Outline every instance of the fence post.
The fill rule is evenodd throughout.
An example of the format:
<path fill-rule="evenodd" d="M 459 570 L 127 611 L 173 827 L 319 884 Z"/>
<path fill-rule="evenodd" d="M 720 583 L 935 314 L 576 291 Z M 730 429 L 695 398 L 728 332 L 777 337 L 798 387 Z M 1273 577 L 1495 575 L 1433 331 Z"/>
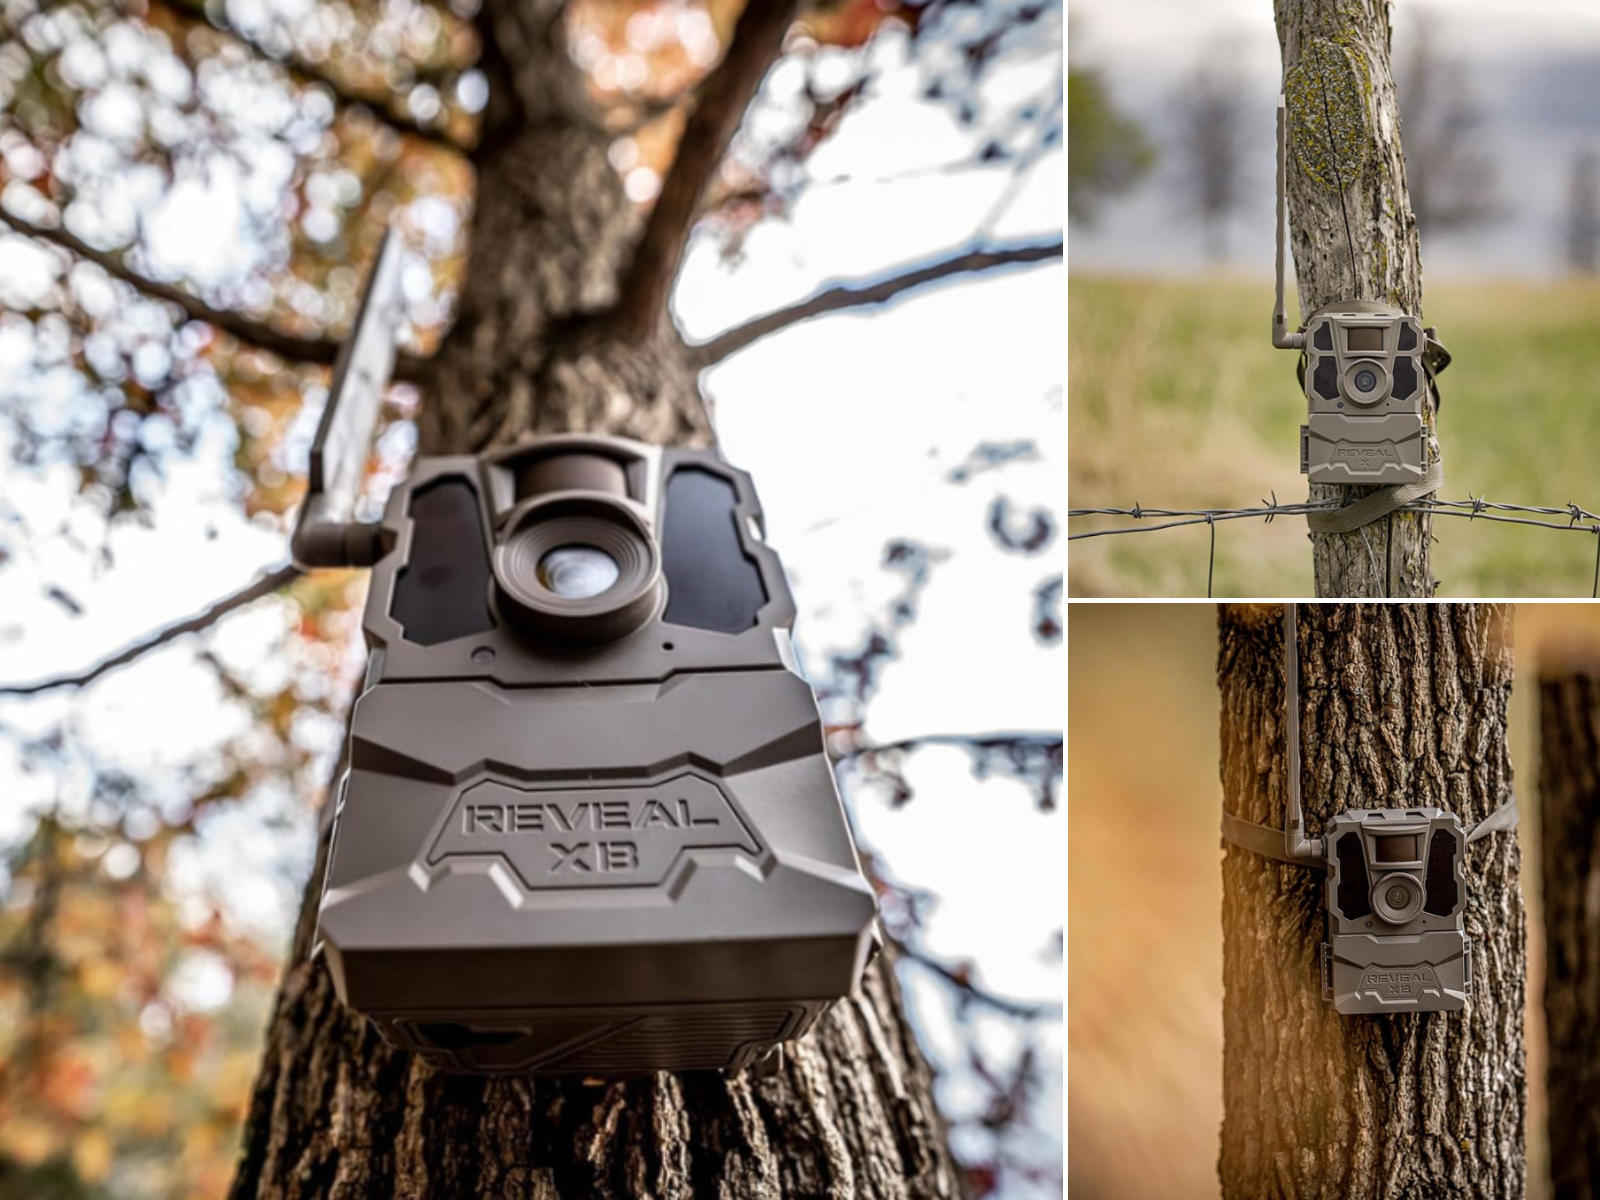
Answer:
<path fill-rule="evenodd" d="M 1466 849 L 1466 930 L 1473 943 L 1472 998 L 1463 1011 L 1341 1017 L 1322 995 L 1318 952 L 1325 929 L 1322 874 L 1227 845 L 1222 862 L 1224 1103 L 1218 1171 L 1224 1200 L 1279 1197 L 1297 1200 L 1521 1200 L 1525 1193 L 1525 934 L 1516 836 L 1484 837 Z M 1329 605 L 1299 609 L 1301 774 L 1307 832 L 1317 837 L 1340 809 L 1401 804 L 1448 808 L 1472 825 L 1498 807 L 1512 784 L 1506 726 L 1513 671 L 1508 605 Z M 1220 613 L 1221 769 L 1225 810 L 1245 820 L 1282 828 L 1286 793 L 1285 684 L 1281 609 L 1275 605 L 1227 605 Z"/>
<path fill-rule="evenodd" d="M 1388 5 L 1374 0 L 1277 0 L 1275 5 L 1289 121 L 1287 193 L 1292 241 L 1302 315 L 1339 299 L 1382 300 L 1422 318 L 1422 284 L 1418 232 L 1407 193 L 1399 111 L 1390 66 L 1392 32 Z M 1332 597 L 1431 597 L 1436 587 L 1430 564 L 1431 527 L 1428 513 L 1398 512 L 1349 534 L 1312 534 L 1316 595 Z M 1310 499 L 1351 501 L 1374 489 L 1311 484 Z M 1431 436 L 1436 418 L 1431 410 L 1426 418 Z"/>
<path fill-rule="evenodd" d="M 1595 905 L 1600 885 L 1600 646 L 1566 648 L 1557 658 L 1546 649 L 1540 675 L 1540 810 L 1546 965 L 1544 1000 L 1548 1040 L 1547 1071 L 1551 1178 L 1554 1195 L 1564 1200 L 1600 1199 L 1600 913 Z"/>

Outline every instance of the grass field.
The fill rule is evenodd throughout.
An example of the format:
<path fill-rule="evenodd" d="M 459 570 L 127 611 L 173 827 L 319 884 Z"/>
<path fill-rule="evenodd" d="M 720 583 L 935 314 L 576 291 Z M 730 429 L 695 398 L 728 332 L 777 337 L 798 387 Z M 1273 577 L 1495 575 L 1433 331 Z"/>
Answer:
<path fill-rule="evenodd" d="M 1271 279 L 1172 280 L 1075 275 L 1069 280 L 1069 496 L 1071 507 L 1246 507 L 1276 494 L 1278 501 L 1305 500 L 1307 485 L 1298 471 L 1298 432 L 1306 406 L 1295 381 L 1295 356 L 1270 347 Z M 1440 433 L 1446 478 L 1440 499 L 1486 495 L 1490 500 L 1559 506 L 1571 501 L 1600 512 L 1600 283 L 1438 282 L 1427 286 L 1424 318 L 1436 326 L 1455 360 L 1443 377 Z M 1433 560 L 1440 596 L 1587 597 L 1593 585 L 1597 546 L 1594 537 L 1437 516 Z M 1200 527 L 1070 543 L 1068 585 L 1072 596 L 1205 595 L 1209 531 Z M 1218 524 L 1214 590 L 1217 596 L 1311 595 L 1311 557 L 1303 517 L 1240 521 Z M 1077 518 L 1072 534 L 1107 526 L 1107 520 Z"/>

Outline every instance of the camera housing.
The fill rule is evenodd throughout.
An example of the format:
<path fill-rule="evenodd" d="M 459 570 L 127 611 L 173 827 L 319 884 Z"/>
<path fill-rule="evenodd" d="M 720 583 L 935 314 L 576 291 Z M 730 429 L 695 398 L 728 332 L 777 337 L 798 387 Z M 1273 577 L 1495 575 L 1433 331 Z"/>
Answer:
<path fill-rule="evenodd" d="M 1347 810 L 1335 816 L 1326 832 L 1328 941 L 1322 945 L 1323 994 L 1343 1014 L 1460 1010 L 1471 995 L 1471 941 L 1464 932 L 1466 835 L 1457 816 L 1437 807 Z"/>
<path fill-rule="evenodd" d="M 335 785 L 317 944 L 342 1003 L 371 1018 L 386 1039 L 443 1069 L 615 1077 L 659 1071 L 741 1070 L 806 1032 L 832 1004 L 854 992 L 879 939 L 874 892 L 863 874 L 825 748 L 820 711 L 790 647 L 794 605 L 749 478 L 710 449 L 662 448 L 613 437 L 559 435 L 483 456 L 422 457 L 389 496 L 380 525 L 349 521 L 394 351 L 400 248 L 385 240 L 312 447 L 308 492 L 291 544 L 301 567 L 372 567 L 363 627 L 370 655 Z"/>
<path fill-rule="evenodd" d="M 1420 479 L 1427 467 L 1428 448 L 1423 406 L 1427 396 L 1427 380 L 1422 361 L 1427 339 L 1418 320 L 1390 306 L 1373 302 L 1345 301 L 1314 312 L 1306 322 L 1304 380 L 1309 422 L 1301 428 L 1301 469 L 1313 483 L 1377 485 L 1398 484 Z"/>
<path fill-rule="evenodd" d="M 860 868 L 825 750 L 818 709 L 788 647 L 793 605 L 748 479 L 709 450 L 665 450 L 613 438 L 560 436 L 500 455 L 422 459 L 388 502 L 364 620 L 371 665 L 354 709 L 319 920 L 320 941 L 341 1000 L 373 1018 L 388 1039 L 446 1068 L 621 1075 L 654 1070 L 739 1069 L 807 1030 L 830 1004 L 853 991 L 875 942 L 875 900 Z M 571 546 L 600 550 L 618 566 L 614 582 L 593 596 L 563 597 L 540 579 L 540 559 Z"/>

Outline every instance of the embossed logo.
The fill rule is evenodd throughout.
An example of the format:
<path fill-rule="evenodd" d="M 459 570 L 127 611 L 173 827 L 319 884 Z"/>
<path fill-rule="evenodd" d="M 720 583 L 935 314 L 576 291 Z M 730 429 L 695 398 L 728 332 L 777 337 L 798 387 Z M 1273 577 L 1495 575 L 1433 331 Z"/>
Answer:
<path fill-rule="evenodd" d="M 1361 991 L 1376 993 L 1381 999 L 1401 999 L 1418 997 L 1429 991 L 1439 992 L 1440 986 L 1434 970 L 1427 966 L 1401 968 L 1369 969 L 1362 976 Z"/>
<path fill-rule="evenodd" d="M 438 828 L 424 858 L 428 868 L 443 865 L 447 860 L 491 856 L 503 860 L 529 890 L 660 884 L 684 851 L 700 849 L 740 849 L 754 855 L 761 851 L 757 839 L 715 783 L 686 773 L 660 784 L 627 788 L 521 789 L 496 780 L 485 780 L 462 791 Z"/>
<path fill-rule="evenodd" d="M 1337 444 L 1332 453 L 1333 460 L 1343 460 L 1365 469 L 1370 470 L 1390 462 L 1399 463 L 1398 453 L 1392 444 L 1386 443 L 1355 445 L 1342 441 Z"/>

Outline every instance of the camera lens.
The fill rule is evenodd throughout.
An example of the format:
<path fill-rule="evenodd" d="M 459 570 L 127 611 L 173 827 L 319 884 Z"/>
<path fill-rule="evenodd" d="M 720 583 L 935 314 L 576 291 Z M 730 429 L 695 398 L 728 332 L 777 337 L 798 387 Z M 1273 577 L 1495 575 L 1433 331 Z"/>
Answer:
<path fill-rule="evenodd" d="M 1367 370 L 1361 370 L 1354 376 L 1354 384 L 1357 389 L 1363 392 L 1369 392 L 1375 389 L 1377 385 L 1377 378 L 1374 372 Z"/>
<path fill-rule="evenodd" d="M 604 593 L 618 580 L 620 572 L 617 562 L 603 550 L 588 545 L 566 545 L 551 550 L 540 559 L 536 573 L 538 581 L 555 595 L 571 599 L 587 599 Z"/>
<path fill-rule="evenodd" d="M 614 640 L 633 632 L 655 612 L 663 592 L 659 554 L 653 531 L 637 507 L 612 496 L 572 491 L 536 497 L 518 506 L 506 519 L 491 558 L 497 606 L 506 619 L 547 640 L 563 643 L 594 643 Z"/>
<path fill-rule="evenodd" d="M 1419 880 L 1410 874 L 1402 873 L 1391 873 L 1377 881 L 1371 893 L 1374 910 L 1381 919 L 1392 924 L 1406 924 L 1421 913 L 1424 900 L 1424 893 Z"/>

